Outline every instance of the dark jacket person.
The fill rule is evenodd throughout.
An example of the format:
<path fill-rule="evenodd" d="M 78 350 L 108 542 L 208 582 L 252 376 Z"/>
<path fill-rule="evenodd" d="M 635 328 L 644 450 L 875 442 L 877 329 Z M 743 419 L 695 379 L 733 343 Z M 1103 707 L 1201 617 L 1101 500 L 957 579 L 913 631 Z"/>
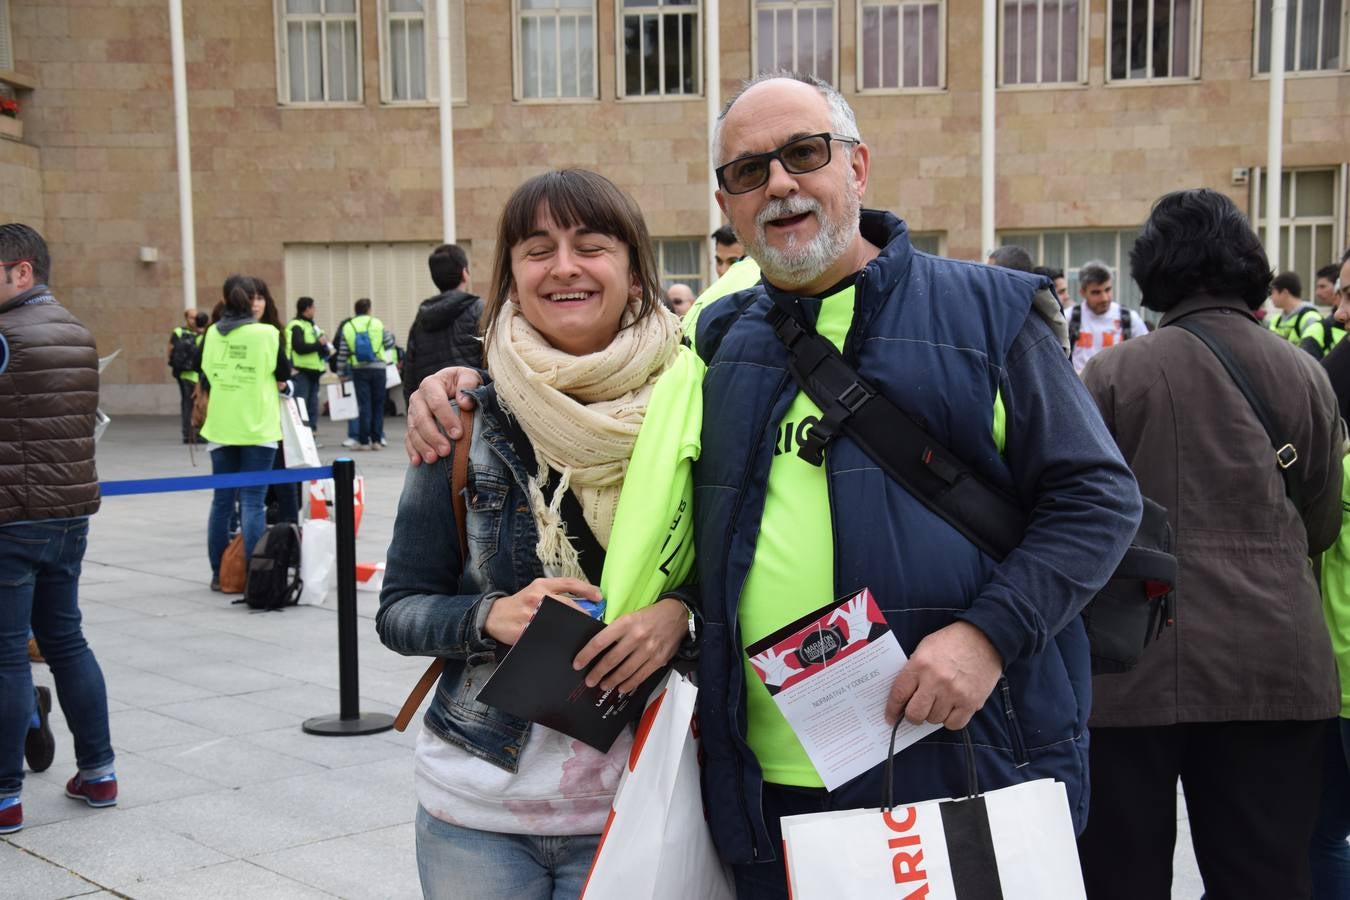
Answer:
<path fill-rule="evenodd" d="M 1158 200 L 1129 257 L 1146 306 L 1164 314 L 1158 330 L 1094 356 L 1081 375 L 1145 493 L 1168 508 L 1179 565 L 1174 623 L 1131 673 L 1095 677 L 1090 754 L 1091 806 L 1080 848 L 1090 898 L 1169 896 L 1176 825 L 1176 783 L 1183 784 L 1196 854 L 1209 897 L 1309 897 L 1308 843 L 1317 809 L 1323 733 L 1339 708 L 1338 682 L 1310 557 L 1329 547 L 1339 531 L 1342 429 L 1335 396 L 1318 361 L 1260 325 L 1250 313 L 1264 301 L 1271 274 L 1262 245 L 1232 201 L 1211 189 L 1171 193 Z M 1177 322 L 1199 325 L 1225 347 L 1271 412 L 1277 435 L 1298 451 L 1290 472 L 1298 501 L 1290 500 L 1266 430 L 1215 354 Z"/>
<path fill-rule="evenodd" d="M 483 299 L 466 291 L 468 284 L 468 263 L 466 253 L 456 245 L 442 245 L 431 253 L 428 263 L 433 281 L 441 293 L 422 302 L 408 335 L 402 379 L 405 398 L 410 397 L 425 377 L 447 366 L 482 367 L 482 347 L 479 325 L 484 306 Z"/>

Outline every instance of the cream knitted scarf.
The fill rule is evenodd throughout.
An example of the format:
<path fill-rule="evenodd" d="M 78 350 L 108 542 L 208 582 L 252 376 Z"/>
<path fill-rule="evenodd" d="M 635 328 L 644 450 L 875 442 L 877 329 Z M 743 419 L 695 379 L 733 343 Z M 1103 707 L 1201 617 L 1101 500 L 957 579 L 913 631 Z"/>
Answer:
<path fill-rule="evenodd" d="M 629 304 L 614 340 L 602 351 L 578 357 L 554 348 L 521 314 L 517 303 L 506 302 L 498 316 L 485 357 L 503 407 L 519 421 L 535 451 L 536 474 L 529 479 L 530 503 L 539 535 L 536 551 L 547 575 L 584 578 L 575 548 L 567 537 L 560 511 L 562 499 L 569 487 L 578 498 L 587 524 L 602 547 L 608 547 L 621 487 L 654 383 L 674 359 L 682 336 L 679 319 L 662 306 L 636 324 L 637 303 Z M 543 495 L 550 468 L 560 473 L 560 481 L 552 499 Z"/>

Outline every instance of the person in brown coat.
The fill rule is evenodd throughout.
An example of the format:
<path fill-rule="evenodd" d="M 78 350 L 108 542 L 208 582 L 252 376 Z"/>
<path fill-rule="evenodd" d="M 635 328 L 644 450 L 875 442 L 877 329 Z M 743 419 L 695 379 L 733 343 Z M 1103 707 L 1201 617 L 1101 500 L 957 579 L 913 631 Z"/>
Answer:
<path fill-rule="evenodd" d="M 1169 898 L 1180 777 L 1196 855 L 1208 900 L 1256 897 L 1307 898 L 1310 892 L 1307 848 L 1317 810 L 1323 734 L 1340 707 L 1337 677 L 1311 557 L 1329 546 L 1339 534 L 1343 431 L 1335 394 L 1316 360 L 1258 324 L 1251 312 L 1265 300 L 1271 272 L 1262 245 L 1231 199 L 1209 189 L 1168 193 L 1157 202 L 1130 254 L 1132 271 L 1145 305 L 1164 314 L 1158 330 L 1095 356 L 1081 374 L 1145 495 L 1167 507 L 1179 565 L 1174 623 L 1132 672 L 1094 677 L 1090 751 L 1091 803 L 1080 851 L 1089 898 Z M 1270 436 L 1218 358 L 1200 339 L 1175 323 L 1196 323 L 1226 349 L 1270 412 L 1278 440 L 1296 450 L 1287 489 Z"/>

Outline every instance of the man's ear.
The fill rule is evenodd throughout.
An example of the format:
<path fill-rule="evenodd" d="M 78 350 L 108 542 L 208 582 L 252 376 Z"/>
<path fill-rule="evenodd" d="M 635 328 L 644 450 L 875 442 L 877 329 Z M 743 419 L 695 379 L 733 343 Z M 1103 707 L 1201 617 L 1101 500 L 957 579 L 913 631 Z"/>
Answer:
<path fill-rule="evenodd" d="M 858 195 L 861 200 L 865 195 L 870 169 L 870 150 L 865 143 L 860 143 L 853 148 L 851 167 Z"/>
<path fill-rule="evenodd" d="M 722 190 L 719 188 L 715 190 L 715 197 L 720 209 L 729 221 L 730 220 L 730 216 L 727 205 L 727 200 Z"/>

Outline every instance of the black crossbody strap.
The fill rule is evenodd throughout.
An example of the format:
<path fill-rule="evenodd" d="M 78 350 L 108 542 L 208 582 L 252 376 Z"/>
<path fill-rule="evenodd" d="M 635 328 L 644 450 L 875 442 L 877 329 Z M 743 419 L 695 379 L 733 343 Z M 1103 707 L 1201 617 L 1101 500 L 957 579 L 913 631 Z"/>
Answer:
<path fill-rule="evenodd" d="M 1299 495 L 1299 486 L 1290 467 L 1298 460 L 1298 453 L 1293 444 L 1281 438 L 1269 409 L 1254 389 L 1241 366 L 1222 343 L 1210 332 L 1191 319 L 1180 319 L 1170 323 L 1189 332 L 1206 345 L 1222 365 L 1245 398 L 1265 431 L 1275 452 L 1275 462 L 1285 483 L 1286 493 L 1297 509 L 1302 510 Z"/>
<path fill-rule="evenodd" d="M 810 428 L 798 454 L 813 465 L 822 465 L 824 448 L 842 432 L 848 435 L 883 471 L 992 559 L 1003 560 L 1021 541 L 1028 525 L 1027 516 L 1013 499 L 983 480 L 968 465 L 927 433 L 926 429 L 850 367 L 833 343 L 816 332 L 783 298 L 776 297 L 766 319 L 790 353 L 789 369 L 800 388 L 822 409 L 822 420 Z"/>

